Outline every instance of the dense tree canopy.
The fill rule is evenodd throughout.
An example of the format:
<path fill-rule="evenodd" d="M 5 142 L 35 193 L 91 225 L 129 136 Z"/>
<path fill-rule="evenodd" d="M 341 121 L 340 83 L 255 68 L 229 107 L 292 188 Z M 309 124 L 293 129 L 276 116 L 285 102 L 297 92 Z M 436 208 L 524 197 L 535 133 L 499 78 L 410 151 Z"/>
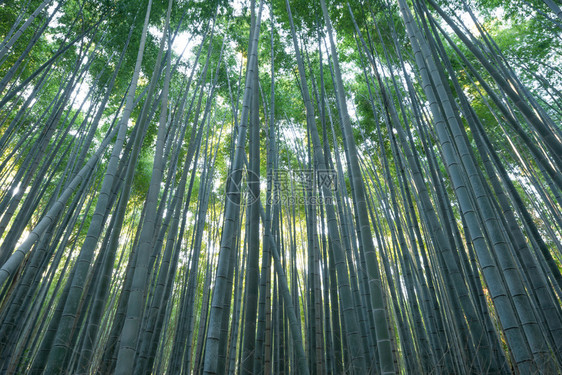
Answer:
<path fill-rule="evenodd" d="M 411 0 L 269 0 L 141 0 L 0 0 L 0 372 L 8 374 L 223 374 L 227 373 L 368 374 L 559 374 L 562 369 L 562 12 L 556 0 L 471 1 Z"/>

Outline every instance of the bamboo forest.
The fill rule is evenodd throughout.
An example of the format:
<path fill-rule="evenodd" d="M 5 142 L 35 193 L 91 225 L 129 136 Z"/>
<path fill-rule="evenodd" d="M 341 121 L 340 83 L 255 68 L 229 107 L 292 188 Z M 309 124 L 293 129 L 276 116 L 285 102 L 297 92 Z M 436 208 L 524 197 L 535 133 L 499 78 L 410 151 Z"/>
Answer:
<path fill-rule="evenodd" d="M 562 375 L 562 2 L 553 0 L 0 0 L 0 374 L 302 374 L 443 374 Z"/>

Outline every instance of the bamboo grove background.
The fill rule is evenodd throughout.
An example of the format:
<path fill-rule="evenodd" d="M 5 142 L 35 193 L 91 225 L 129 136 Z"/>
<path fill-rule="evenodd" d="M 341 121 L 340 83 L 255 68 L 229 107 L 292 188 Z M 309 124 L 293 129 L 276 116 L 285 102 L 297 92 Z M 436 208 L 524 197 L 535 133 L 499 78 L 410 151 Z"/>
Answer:
<path fill-rule="evenodd" d="M 98 0 L 0 0 L 0 372 L 7 374 L 310 374 L 556 374 L 562 372 L 562 95 L 561 46 L 562 12 L 555 0 L 495 2 L 418 0 L 292 1 Z M 313 177 L 309 185 L 299 179 L 304 172 Z"/>

